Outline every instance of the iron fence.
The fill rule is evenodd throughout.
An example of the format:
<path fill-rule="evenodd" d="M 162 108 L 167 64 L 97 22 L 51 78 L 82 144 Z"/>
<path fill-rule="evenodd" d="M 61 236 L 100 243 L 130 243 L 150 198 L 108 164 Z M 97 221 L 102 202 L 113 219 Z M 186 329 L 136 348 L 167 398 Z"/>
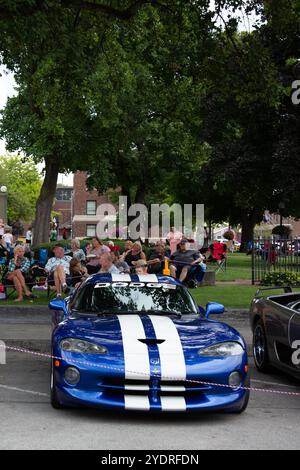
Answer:
<path fill-rule="evenodd" d="M 273 272 L 300 272 L 300 237 L 292 238 L 279 238 L 274 236 L 271 238 L 260 238 L 254 239 L 252 243 L 248 247 L 248 254 L 252 256 L 252 284 L 261 282 L 268 273 Z"/>

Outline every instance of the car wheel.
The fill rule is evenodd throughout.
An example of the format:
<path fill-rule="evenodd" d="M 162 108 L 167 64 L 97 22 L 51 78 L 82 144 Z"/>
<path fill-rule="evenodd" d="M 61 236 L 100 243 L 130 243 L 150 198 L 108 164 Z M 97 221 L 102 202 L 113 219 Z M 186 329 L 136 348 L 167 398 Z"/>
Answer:
<path fill-rule="evenodd" d="M 57 397 L 56 384 L 55 376 L 54 372 L 53 359 L 51 361 L 50 384 L 50 394 L 51 404 L 54 409 L 61 409 L 65 408 L 59 401 Z"/>
<path fill-rule="evenodd" d="M 257 369 L 261 372 L 266 372 L 270 370 L 270 366 L 267 345 L 267 340 L 262 320 L 258 320 L 254 327 L 253 336 L 253 351 L 254 361 Z"/>

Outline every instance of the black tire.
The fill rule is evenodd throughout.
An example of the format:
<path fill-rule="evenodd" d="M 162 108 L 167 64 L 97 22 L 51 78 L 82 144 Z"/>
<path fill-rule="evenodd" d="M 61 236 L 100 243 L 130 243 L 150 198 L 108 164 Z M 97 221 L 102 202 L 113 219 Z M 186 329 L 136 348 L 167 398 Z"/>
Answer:
<path fill-rule="evenodd" d="M 57 396 L 56 387 L 55 375 L 54 372 L 53 359 L 51 359 L 51 363 L 50 380 L 50 396 L 51 404 L 54 409 L 64 409 L 65 407 L 59 401 Z"/>
<path fill-rule="evenodd" d="M 268 355 L 267 338 L 265 333 L 264 326 L 262 320 L 258 320 L 254 326 L 253 335 L 253 355 L 256 368 L 261 372 L 269 372 L 270 370 L 269 353 Z"/>

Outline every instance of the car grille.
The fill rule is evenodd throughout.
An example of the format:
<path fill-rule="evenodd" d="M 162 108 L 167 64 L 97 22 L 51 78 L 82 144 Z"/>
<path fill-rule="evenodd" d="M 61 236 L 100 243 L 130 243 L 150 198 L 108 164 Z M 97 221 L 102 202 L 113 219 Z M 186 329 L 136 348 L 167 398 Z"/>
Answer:
<path fill-rule="evenodd" d="M 97 385 L 104 391 L 108 391 L 119 394 L 125 394 L 143 395 L 156 394 L 160 396 L 177 396 L 175 395 L 184 396 L 195 393 L 204 392 L 210 390 L 211 386 L 185 381 L 175 381 L 153 380 L 148 381 L 136 380 L 127 380 L 108 378 L 103 380 Z"/>

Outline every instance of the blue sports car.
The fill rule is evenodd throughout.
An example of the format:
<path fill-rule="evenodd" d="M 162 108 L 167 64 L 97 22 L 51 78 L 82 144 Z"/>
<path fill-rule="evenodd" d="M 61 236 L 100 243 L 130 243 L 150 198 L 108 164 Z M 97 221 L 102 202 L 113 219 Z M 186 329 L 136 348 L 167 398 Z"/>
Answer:
<path fill-rule="evenodd" d="M 219 410 L 238 413 L 246 409 L 249 398 L 249 386 L 248 363 L 245 341 L 236 330 L 223 323 L 208 319 L 210 314 L 223 313 L 225 307 L 216 303 L 209 303 L 205 310 L 197 305 L 186 287 L 176 280 L 167 276 L 116 274 L 97 274 L 88 278 L 77 290 L 74 295 L 64 300 L 56 299 L 49 302 L 55 325 L 52 338 L 51 391 L 51 401 L 54 408 L 88 406 L 121 410 L 141 410 L 153 412 L 175 412 Z"/>

